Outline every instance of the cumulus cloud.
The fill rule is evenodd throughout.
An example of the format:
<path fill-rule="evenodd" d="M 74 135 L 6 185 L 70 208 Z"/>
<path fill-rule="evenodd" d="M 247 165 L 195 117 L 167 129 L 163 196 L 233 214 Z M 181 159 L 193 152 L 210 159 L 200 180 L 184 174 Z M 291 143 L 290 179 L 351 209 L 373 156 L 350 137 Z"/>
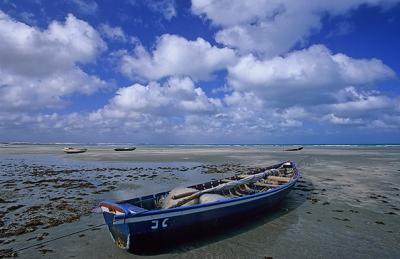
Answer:
<path fill-rule="evenodd" d="M 114 97 L 110 100 L 109 104 L 102 109 L 92 114 L 92 118 L 96 118 L 96 116 L 116 118 L 125 118 L 134 117 L 140 114 L 148 114 L 158 116 L 177 116 L 190 113 L 191 114 L 209 113 L 215 111 L 221 104 L 220 100 L 208 97 L 201 88 L 195 86 L 194 82 L 191 79 L 187 78 L 170 78 L 167 82 L 162 85 L 156 82 L 151 82 L 147 85 L 135 84 L 131 86 L 120 88 Z"/>
<path fill-rule="evenodd" d="M 307 123 L 321 123 L 325 126 L 348 127 L 375 130 L 388 130 L 392 131 L 400 128 L 399 112 L 387 110 L 377 107 L 368 111 L 368 115 L 355 113 L 349 114 L 341 114 L 332 107 L 325 105 L 304 107 L 298 106 L 289 106 L 285 108 L 278 108 L 272 107 L 252 93 L 233 92 L 221 98 L 212 98 L 207 96 L 201 88 L 196 86 L 189 78 L 172 78 L 167 82 L 162 84 L 151 82 L 146 85 L 137 84 L 119 89 L 109 103 L 102 108 L 89 114 L 81 113 L 74 113 L 61 115 L 56 113 L 35 115 L 27 114 L 18 114 L 18 116 L 3 116 L 0 111 L 0 131 L 9 128 L 28 127 L 35 131 L 51 132 L 51 129 L 62 131 L 66 134 L 78 134 L 87 137 L 86 141 L 93 138 L 103 141 L 108 140 L 110 135 L 114 136 L 112 141 L 124 141 L 129 137 L 130 141 L 168 143 L 186 143 L 223 142 L 232 143 L 232 138 L 239 142 L 252 142 L 259 143 L 260 138 L 270 137 L 276 141 L 276 137 L 283 136 L 287 137 L 290 132 L 303 132 L 303 134 L 313 134 L 311 129 L 307 127 Z M 93 136 L 84 134 L 94 128 L 98 129 L 97 134 Z M 388 112 L 382 117 L 382 111 Z M 343 102 L 348 99 L 337 100 Z"/>
<path fill-rule="evenodd" d="M 108 24 L 103 23 L 103 24 L 100 25 L 99 29 L 102 34 L 105 37 L 112 40 L 125 42 L 126 40 L 127 42 L 127 38 L 124 32 L 121 27 L 117 26 L 118 27 L 113 27 Z"/>
<path fill-rule="evenodd" d="M 353 126 L 362 125 L 366 123 L 361 119 L 359 118 L 354 119 L 346 117 L 340 117 L 332 113 L 325 115 L 322 118 L 323 121 L 326 121 L 332 124 L 341 125 L 348 125 Z"/>
<path fill-rule="evenodd" d="M 143 6 L 147 8 L 151 11 L 155 13 L 161 14 L 164 19 L 169 20 L 177 16 L 176 4 L 176 0 L 139 0 L 141 1 L 133 0 L 128 0 L 127 2 L 132 5 L 138 7 L 139 7 Z"/>
<path fill-rule="evenodd" d="M 302 107 L 296 106 L 292 106 L 285 109 L 275 111 L 274 116 L 278 118 L 280 118 L 280 126 L 285 127 L 299 127 L 303 125 L 302 120 L 310 117 L 310 114 Z"/>
<path fill-rule="evenodd" d="M 390 125 L 389 120 L 385 120 L 385 124 L 380 124 L 375 121 L 382 121 L 382 114 L 396 116 L 396 109 L 398 102 L 398 98 L 393 98 L 385 95 L 376 90 L 371 90 L 377 82 L 395 78 L 395 72 L 378 59 L 355 59 L 341 53 L 334 54 L 323 45 L 314 45 L 306 49 L 291 52 L 286 55 L 272 58 L 258 58 L 251 54 L 240 57 L 238 62 L 228 68 L 228 84 L 234 92 L 231 96 L 225 97 L 226 103 L 230 103 L 229 99 L 235 96 L 252 96 L 253 102 L 260 103 L 256 107 L 246 106 L 246 114 L 260 118 L 267 119 L 263 114 L 268 113 L 273 126 L 269 130 L 279 127 L 288 128 L 293 127 L 298 128 L 304 126 L 304 122 L 320 122 L 343 126 L 362 127 L 372 127 L 372 125 Z M 242 109 L 235 109 L 239 115 Z"/>
<path fill-rule="evenodd" d="M 157 12 L 162 14 L 165 19 L 170 20 L 177 15 L 177 12 L 175 6 L 175 0 L 149 0 L 145 1 L 146 5 L 154 12 Z"/>
<path fill-rule="evenodd" d="M 294 106 L 286 109 L 277 109 L 273 107 L 267 107 L 264 102 L 251 92 L 232 92 L 220 98 L 208 97 L 200 87 L 196 87 L 193 81 L 188 78 L 171 78 L 163 84 L 152 82 L 146 85 L 136 84 L 128 87 L 120 88 L 106 106 L 90 114 L 88 121 L 101 127 L 111 129 L 121 127 L 131 130 L 153 132 L 154 134 L 173 133 L 193 139 L 193 137 L 205 137 L 211 134 L 216 138 L 239 137 L 243 134 L 263 135 L 266 131 L 273 132 L 280 131 L 285 128 L 301 127 L 301 119 L 307 118 L 308 114 L 303 108 Z"/>
<path fill-rule="evenodd" d="M 248 124 L 248 122 L 255 120 L 260 117 L 260 113 L 266 111 L 265 106 L 263 100 L 259 99 L 254 93 L 250 92 L 240 92 L 234 91 L 234 92 L 226 94 L 223 99 L 225 104 L 225 109 L 220 112 L 216 117 L 225 119 L 225 123 L 229 123 Z"/>
<path fill-rule="evenodd" d="M 91 129 L 96 128 L 106 141 L 110 141 L 109 136 L 123 136 L 122 141 L 199 143 L 204 142 L 259 142 L 267 136 L 281 136 L 291 132 L 312 131 L 314 127 L 332 129 L 340 127 L 399 130 L 400 126 L 400 98 L 375 89 L 377 82 L 395 77 L 394 71 L 378 59 L 356 59 L 342 53 L 334 53 L 322 45 L 314 45 L 301 50 L 289 51 L 295 46 L 305 45 L 308 37 L 312 32 L 321 29 L 321 16 L 345 14 L 364 3 L 381 6 L 392 2 L 387 0 L 317 1 L 256 0 L 250 1 L 205 1 L 193 0 L 192 11 L 210 20 L 217 29 L 216 41 L 226 46 L 213 45 L 202 38 L 190 40 L 178 35 L 164 34 L 159 37 L 152 48 L 146 48 L 137 40 L 131 40 L 135 46 L 132 52 L 125 50 L 111 50 L 111 59 L 117 63 L 119 71 L 132 80 L 131 85 L 119 88 L 103 107 L 89 112 L 53 113 L 46 114 L 43 108 L 63 106 L 68 95 L 76 93 L 91 94 L 107 84 L 101 79 L 84 71 L 82 65 L 93 62 L 107 47 L 97 31 L 86 22 L 69 15 L 62 21 L 52 21 L 46 30 L 20 23 L 0 11 L 0 132 L 11 132 L 16 128 L 45 132 L 58 132 L 91 138 Z M 165 19 L 169 20 L 176 16 L 175 1 L 148 1 L 139 4 L 148 6 L 153 11 L 162 13 Z M 114 27 L 102 22 L 98 27 L 102 36 L 108 40 L 124 42 L 130 40 L 121 27 Z M 218 76 L 218 82 L 225 86 L 220 91 L 213 89 L 202 90 L 202 80 L 211 80 Z M 74 1 L 89 13 L 98 8 L 95 2 Z M 344 26 L 337 34 L 347 32 Z"/>
<path fill-rule="evenodd" d="M 94 15 L 98 10 L 98 5 L 96 1 L 92 0 L 71 0 L 71 3 L 75 5 L 80 13 L 88 15 Z"/>
<path fill-rule="evenodd" d="M 228 65 L 235 61 L 235 55 L 234 51 L 228 48 L 220 48 L 213 46 L 202 38 L 197 38 L 194 42 L 176 35 L 164 34 L 158 40 L 151 54 L 141 45 L 136 46 L 132 54 L 125 53 L 121 56 L 120 69 L 122 73 L 131 78 L 140 78 L 150 80 L 155 80 L 169 76 L 189 76 L 195 79 L 207 79 L 215 71 L 223 69 Z"/>
<path fill-rule="evenodd" d="M 33 13 L 29 12 L 22 12 L 18 15 L 21 20 L 26 23 L 30 25 L 36 25 L 37 21 L 35 15 Z"/>
<path fill-rule="evenodd" d="M 43 107 L 59 105 L 63 96 L 76 92 L 89 94 L 104 86 L 105 82 L 94 76 L 89 75 L 79 68 L 79 64 L 91 62 L 105 49 L 106 45 L 97 32 L 87 23 L 69 14 L 64 22 L 53 21 L 45 31 L 14 20 L 0 10 L 0 101 L 0 106 L 4 109 L 33 109 Z"/>
<path fill-rule="evenodd" d="M 395 109 L 399 103 L 399 97 L 390 97 L 376 90 L 367 90 L 357 89 L 354 85 L 343 89 L 333 94 L 334 98 L 333 103 L 305 107 L 312 116 L 312 120 L 337 125 L 349 127 L 374 128 L 398 128 L 400 125 L 394 118 L 398 117 L 399 111 Z"/>
<path fill-rule="evenodd" d="M 279 56 L 271 59 L 259 59 L 251 54 L 240 58 L 239 62 L 228 69 L 229 73 L 228 78 L 230 84 L 235 90 L 242 91 L 253 91 L 267 99 L 271 102 L 298 103 L 309 103 L 330 102 L 332 91 L 340 90 L 350 85 L 357 85 L 372 84 L 378 81 L 393 78 L 396 73 L 378 59 L 354 59 L 342 54 L 332 54 L 331 51 L 322 45 L 314 45 L 306 49 L 292 52 L 283 57 Z"/>
<path fill-rule="evenodd" d="M 354 113 L 365 112 L 369 110 L 383 109 L 388 108 L 395 108 L 395 100 L 381 94 L 377 91 L 363 91 L 359 92 L 353 87 L 348 87 L 338 92 L 336 96 L 339 102 L 329 106 L 335 111 L 348 114 Z"/>
<path fill-rule="evenodd" d="M 330 104 L 324 104 L 314 107 L 310 107 L 317 121 L 320 120 L 324 122 L 328 122 L 335 125 L 368 128 L 384 128 L 388 129 L 399 128 L 400 125 L 395 118 L 399 116 L 399 111 L 395 109 L 399 103 L 399 98 L 387 96 L 376 90 L 360 90 L 352 86 L 345 88 L 334 94 L 335 98 L 335 102 Z"/>
<path fill-rule="evenodd" d="M 99 126 L 100 128 L 112 130 L 116 128 L 153 135 L 165 134 L 163 141 L 173 139 L 181 142 L 187 140 L 191 143 L 200 143 L 206 141 L 226 141 L 230 138 L 237 137 L 244 133 L 248 135 L 252 133 L 264 134 L 266 129 L 273 130 L 273 124 L 279 118 L 273 118 L 263 107 L 262 101 L 252 94 L 234 92 L 222 98 L 214 98 L 207 96 L 201 88 L 194 85 L 193 81 L 188 78 L 172 78 L 163 84 L 152 82 L 146 85 L 135 84 L 131 86 L 119 89 L 116 94 L 105 107 L 90 114 L 86 121 Z"/>
<path fill-rule="evenodd" d="M 386 6 L 399 1 L 395 0 L 355 0 L 325 1 L 306 1 L 276 0 L 272 1 L 264 0 L 238 1 L 220 0 L 222 1 L 206 0 L 192 0 L 192 13 L 204 16 L 212 21 L 212 23 L 222 28 L 216 33 L 216 40 L 221 43 L 238 49 L 244 52 L 257 52 L 271 57 L 275 55 L 284 53 L 291 49 L 296 43 L 304 42 L 312 32 L 318 30 L 322 27 L 321 20 L 323 16 L 327 14 L 333 16 L 342 15 L 364 4 L 374 6 Z"/>

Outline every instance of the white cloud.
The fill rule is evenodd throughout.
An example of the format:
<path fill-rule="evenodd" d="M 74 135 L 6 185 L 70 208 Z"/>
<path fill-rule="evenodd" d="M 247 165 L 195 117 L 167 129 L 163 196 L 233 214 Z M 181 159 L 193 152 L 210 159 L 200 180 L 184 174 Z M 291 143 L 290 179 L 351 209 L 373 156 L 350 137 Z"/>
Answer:
<path fill-rule="evenodd" d="M 135 38 L 129 38 L 120 27 L 113 27 L 105 23 L 99 25 L 99 32 L 107 39 L 124 42 L 130 41 L 136 46 L 131 53 L 126 50 L 112 50 L 109 58 L 118 63 L 118 70 L 133 80 L 132 85 L 119 88 L 111 99 L 101 108 L 87 113 L 79 112 L 67 114 L 56 113 L 44 114 L 44 108 L 64 106 L 68 96 L 75 93 L 90 94 L 105 86 L 104 81 L 83 71 L 82 64 L 93 62 L 107 47 L 97 31 L 87 23 L 69 14 L 64 22 L 52 21 L 46 30 L 19 23 L 0 11 L 0 132 L 11 132 L 17 128 L 43 132 L 90 137 L 93 127 L 109 141 L 109 135 L 140 142 L 239 142 L 243 141 L 258 142 L 268 136 L 274 141 L 276 136 L 313 130 L 315 124 L 319 124 L 318 128 L 334 129 L 339 127 L 398 130 L 400 126 L 400 99 L 372 89 L 378 81 L 394 78 L 395 72 L 378 59 L 356 59 L 341 53 L 333 53 L 323 45 L 314 45 L 302 50 L 288 52 L 296 43 L 304 44 L 309 34 L 321 28 L 321 17 L 325 14 L 333 16 L 347 13 L 361 4 L 382 5 L 390 1 L 361 0 L 357 1 L 289 1 L 283 0 L 211 1 L 193 1 L 192 11 L 211 20 L 213 25 L 217 27 L 216 41 L 230 47 L 213 45 L 201 38 L 189 40 L 181 36 L 166 34 L 160 36 L 152 48 L 147 49 Z M 162 13 L 168 21 L 177 15 L 174 1 L 145 1 L 140 6 L 147 5 L 153 11 Z M 211 80 L 217 71 L 228 71 L 226 81 L 217 83 L 225 86 L 219 90 L 211 89 L 209 94 L 201 88 L 201 80 Z M 97 11 L 97 2 L 74 1 L 89 13 Z M 344 27 L 334 33 L 346 33 L 349 29 L 344 22 Z"/>
<path fill-rule="evenodd" d="M 333 16 L 342 15 L 357 8 L 363 4 L 386 7 L 393 3 L 398 2 L 397 0 L 359 0 L 317 1 L 300 0 L 296 1 L 288 0 L 261 0 L 239 1 L 222 0 L 218 1 L 208 0 L 192 0 L 192 12 L 198 15 L 203 15 L 212 21 L 212 23 L 223 28 L 216 35 L 216 40 L 228 46 L 237 48 L 243 52 L 254 52 L 261 53 L 270 57 L 284 53 L 291 49 L 295 44 L 304 42 L 313 31 L 318 30 L 322 27 L 321 20 L 323 16 L 327 14 Z"/>
<path fill-rule="evenodd" d="M 322 45 L 314 45 L 309 48 L 299 51 L 294 51 L 282 57 L 259 59 L 252 55 L 242 56 L 236 64 L 228 68 L 228 84 L 234 91 L 232 96 L 252 95 L 254 100 L 261 104 L 255 108 L 241 104 L 239 109 L 230 106 L 229 95 L 224 99 L 228 105 L 227 109 L 233 110 L 242 118 L 251 124 L 255 125 L 255 121 L 240 115 L 240 110 L 245 110 L 245 114 L 265 120 L 269 119 L 264 115 L 269 113 L 270 131 L 278 126 L 284 128 L 296 127 L 295 128 L 303 127 L 305 122 L 327 123 L 357 127 L 372 127 L 374 121 L 379 120 L 384 113 L 395 117 L 398 99 L 389 97 L 375 90 L 369 90 L 379 81 L 395 78 L 395 72 L 378 59 L 354 59 L 343 54 L 334 54 Z M 233 115 L 230 120 L 234 121 L 235 117 Z M 388 119 L 385 124 L 391 125 Z"/>
<path fill-rule="evenodd" d="M 0 101 L 0 106 L 4 109 L 34 109 L 43 107 L 61 105 L 63 96 L 76 92 L 89 94 L 104 86 L 105 82 L 96 77 L 87 74 L 79 68 L 79 64 L 91 62 L 107 47 L 95 29 L 85 22 L 76 18 L 72 14 L 68 15 L 64 23 L 53 21 L 45 31 L 14 20 L 0 11 Z"/>
<path fill-rule="evenodd" d="M 355 30 L 355 25 L 349 22 L 345 21 L 339 23 L 327 34 L 326 38 L 331 38 L 339 36 L 343 36 L 349 34 Z"/>
<path fill-rule="evenodd" d="M 285 127 L 300 127 L 303 125 L 302 120 L 307 118 L 311 115 L 302 107 L 296 106 L 292 106 L 288 108 L 283 110 L 277 110 L 274 114 L 275 117 L 280 119 L 280 126 Z"/>
<path fill-rule="evenodd" d="M 34 14 L 30 12 L 24 12 L 26 11 L 19 13 L 19 15 L 18 15 L 22 21 L 30 25 L 36 25 L 37 21 Z"/>
<path fill-rule="evenodd" d="M 393 78 L 395 73 L 378 59 L 354 59 L 342 54 L 332 54 L 327 48 L 322 45 L 314 45 L 309 48 L 304 50 L 291 52 L 287 56 L 261 60 L 252 55 L 248 55 L 241 58 L 238 63 L 228 69 L 229 73 L 228 78 L 230 84 L 236 91 L 252 91 L 265 98 L 270 102 L 279 102 L 285 104 L 290 103 L 294 104 L 299 103 L 314 103 L 327 102 L 334 91 L 343 89 L 349 85 L 357 85 L 372 84 L 377 81 Z"/>
<path fill-rule="evenodd" d="M 17 75 L 4 74 L 0 71 L 1 82 L 0 91 L 0 108 L 7 110 L 32 110 L 47 107 L 58 107 L 65 104 L 62 97 L 76 92 L 84 94 L 90 94 L 102 87 L 106 86 L 105 82 L 94 76 L 89 75 L 77 68 L 74 68 L 61 72 L 52 73 L 51 76 L 37 77 L 24 77 Z"/>
<path fill-rule="evenodd" d="M 26 75 L 41 75 L 56 71 L 61 71 L 72 66 L 77 62 L 81 63 L 85 63 L 93 60 L 100 52 L 107 47 L 97 32 L 87 23 L 76 18 L 71 13 L 67 17 L 65 23 L 54 21 L 50 24 L 47 30 L 42 31 L 36 28 L 14 20 L 0 11 L 0 62 L 2 69 Z"/>
<path fill-rule="evenodd" d="M 337 65 L 341 76 L 344 82 L 351 84 L 360 84 L 373 83 L 378 80 L 384 79 L 388 79 L 394 77 L 395 72 L 381 61 L 381 60 L 373 58 L 374 59 L 354 59 L 343 54 L 339 53 L 340 54 L 333 55 L 332 58 Z"/>
<path fill-rule="evenodd" d="M 346 117 L 339 117 L 334 114 L 330 113 L 332 114 L 328 114 L 322 117 L 322 120 L 325 121 L 329 122 L 333 124 L 340 125 L 352 125 L 350 126 L 359 125 L 363 125 L 365 122 L 361 119 L 354 119 Z"/>
<path fill-rule="evenodd" d="M 277 136 L 291 132 L 307 132 L 307 123 L 321 123 L 328 127 L 332 125 L 343 127 L 395 130 L 400 127 L 399 113 L 395 109 L 399 104 L 399 100 L 383 96 L 377 91 L 360 91 L 353 87 L 347 87 L 333 96 L 334 104 L 326 104 L 303 106 L 286 103 L 284 108 L 277 107 L 271 102 L 252 92 L 233 91 L 220 98 L 212 98 L 206 95 L 203 90 L 195 85 L 193 81 L 187 78 L 171 78 L 166 82 L 162 84 L 151 82 L 146 85 L 137 84 L 119 89 L 109 103 L 102 108 L 87 115 L 76 115 L 58 117 L 57 122 L 52 121 L 57 127 L 66 131 L 77 131 L 95 127 L 104 132 L 125 134 L 128 136 L 134 134 L 144 139 L 155 137 L 162 142 L 187 142 L 194 143 L 207 141 L 232 142 L 232 139 L 254 141 L 267 135 Z M 381 98 L 386 98 L 385 102 L 392 104 L 383 106 L 374 105 L 374 101 L 369 104 L 361 104 L 359 108 L 355 108 L 353 103 L 346 109 L 342 108 L 351 103 L 373 100 L 375 96 Z M 83 129 L 76 128 L 73 124 L 79 124 Z M 388 114 L 382 117 L 382 113 Z"/>
<path fill-rule="evenodd" d="M 151 54 L 141 45 L 137 45 L 131 55 L 125 53 L 121 58 L 120 69 L 122 73 L 132 78 L 141 78 L 151 80 L 155 80 L 169 76 L 189 76 L 195 79 L 207 79 L 214 71 L 226 68 L 226 66 L 235 61 L 235 54 L 233 50 L 226 48 L 220 48 L 213 46 L 202 38 L 198 38 L 194 41 L 189 41 L 182 37 L 174 35 L 164 34 L 159 38 Z"/>
<path fill-rule="evenodd" d="M 161 14 L 162 15 L 164 19 L 169 20 L 177 16 L 176 4 L 175 0 L 129 0 L 126 2 L 138 8 L 146 7 L 151 10 L 150 11 Z"/>
<path fill-rule="evenodd" d="M 393 129 L 398 131 L 400 128 L 400 116 L 399 114 L 391 115 L 383 114 L 383 115 L 376 119 L 366 125 L 367 128 L 373 128 L 384 129 L 393 130 Z"/>
<path fill-rule="evenodd" d="M 162 85 L 151 81 L 148 85 L 135 84 L 131 86 L 119 89 L 115 95 L 106 106 L 89 115 L 89 122 L 96 124 L 100 124 L 102 128 L 107 128 L 111 130 L 118 125 L 123 128 L 138 131 L 175 134 L 193 139 L 194 136 L 201 137 L 212 135 L 221 138 L 252 134 L 264 134 L 268 132 L 280 131 L 286 128 L 298 127 L 302 125 L 301 120 L 309 115 L 302 107 L 292 107 L 282 110 L 266 107 L 263 101 L 251 93 L 232 92 L 221 98 L 212 98 L 207 96 L 201 88 L 195 86 L 192 80 L 188 78 L 172 78 Z"/>
<path fill-rule="evenodd" d="M 100 25 L 99 29 L 102 34 L 107 38 L 111 39 L 112 40 L 121 41 L 123 42 L 127 41 L 127 38 L 124 32 L 121 27 L 113 27 L 108 24 L 104 24 L 104 23 Z"/>
<path fill-rule="evenodd" d="M 395 108 L 395 101 L 388 97 L 383 95 L 376 91 L 369 91 L 359 92 L 353 87 L 348 87 L 338 92 L 337 97 L 340 102 L 330 105 L 331 108 L 337 112 L 349 114 L 354 113 L 365 112 L 369 110 L 373 110 L 389 108 Z"/>
<path fill-rule="evenodd" d="M 170 20 L 174 17 L 177 16 L 177 12 L 175 6 L 175 0 L 147 0 L 145 2 L 150 9 L 151 10 L 154 12 L 157 12 L 162 14 L 165 19 Z"/>
<path fill-rule="evenodd" d="M 135 117 L 144 114 L 148 114 L 158 116 L 180 116 L 184 114 L 197 114 L 214 112 L 221 104 L 220 100 L 207 97 L 203 90 L 195 86 L 193 81 L 188 78 L 170 78 L 165 84 L 161 85 L 155 82 L 151 82 L 147 85 L 135 84 L 131 86 L 120 88 L 107 106 L 93 114 L 92 117 L 96 117 L 100 114 L 102 117 L 123 118 Z"/>
<path fill-rule="evenodd" d="M 337 125 L 367 128 L 386 128 L 388 129 L 400 127 L 400 123 L 394 119 L 399 116 L 399 111 L 396 111 L 396 106 L 399 102 L 399 98 L 386 96 L 378 91 L 369 91 L 359 90 L 352 86 L 341 90 L 338 93 L 334 94 L 336 101 L 331 104 L 324 104 L 313 107 L 310 107 L 317 122 L 319 117 L 322 121 Z"/>
<path fill-rule="evenodd" d="M 399 112 L 396 108 L 399 102 L 399 98 L 387 96 L 376 90 L 360 90 L 353 86 L 342 89 L 333 95 L 335 99 L 334 103 L 307 107 L 312 111 L 314 120 L 318 121 L 319 119 L 324 122 L 328 122 L 336 125 L 349 126 L 354 126 L 366 128 L 395 128 L 400 126 L 400 124 L 392 118 L 398 117 Z"/>
<path fill-rule="evenodd" d="M 94 15 L 98 10 L 98 5 L 96 1 L 92 0 L 71 0 L 71 3 L 75 5 L 80 13 L 88 15 Z"/>
<path fill-rule="evenodd" d="M 263 109 L 262 101 L 252 94 L 240 93 L 235 92 L 223 98 L 212 98 L 207 96 L 201 88 L 195 86 L 192 80 L 188 78 L 172 78 L 162 85 L 151 81 L 148 85 L 137 84 L 119 89 L 116 94 L 104 108 L 90 114 L 88 120 L 91 124 L 101 125 L 100 128 L 107 128 L 111 130 L 116 128 L 155 135 L 164 133 L 169 138 L 174 138 L 181 141 L 187 138 L 193 143 L 210 140 L 210 136 L 216 141 L 222 141 L 233 136 L 238 137 L 243 133 L 248 134 L 254 133 L 265 134 L 266 129 L 273 130 L 272 124 L 277 118 L 271 118 L 270 114 Z"/>
<path fill-rule="evenodd" d="M 30 128 L 34 131 L 41 131 L 51 133 L 52 129 L 69 135 L 74 134 L 87 137 L 86 141 L 92 138 L 101 137 L 102 141 L 109 141 L 109 136 L 113 134 L 113 141 L 132 141 L 156 143 L 176 143 L 233 142 L 253 142 L 258 143 L 267 136 L 271 137 L 271 141 L 277 141 L 277 137 L 284 140 L 293 133 L 324 135 L 324 132 L 313 133 L 307 126 L 308 122 L 321 124 L 330 129 L 330 125 L 373 130 L 387 130 L 392 132 L 400 128 L 399 112 L 391 111 L 386 115 L 382 116 L 382 109 L 377 107 L 361 114 L 340 114 L 331 107 L 324 105 L 313 107 L 289 106 L 283 109 L 270 107 L 262 100 L 252 93 L 233 92 L 222 98 L 210 98 L 188 78 L 171 78 L 168 82 L 161 84 L 151 82 L 146 85 L 137 84 L 119 89 L 114 97 L 102 108 L 89 114 L 81 113 L 73 113 L 64 115 L 56 114 L 18 114 L 18 116 L 4 116 L 0 111 L 0 131 L 12 128 Z M 97 129 L 95 136 L 87 134 L 93 128 Z"/>
<path fill-rule="evenodd" d="M 260 99 L 252 92 L 239 92 L 235 91 L 231 93 L 224 96 L 223 100 L 226 105 L 225 109 L 221 111 L 217 117 L 226 119 L 225 122 L 242 124 L 240 123 L 246 123 L 249 121 L 257 120 L 258 117 L 264 117 L 259 115 L 263 112 L 266 112 L 264 102 Z"/>

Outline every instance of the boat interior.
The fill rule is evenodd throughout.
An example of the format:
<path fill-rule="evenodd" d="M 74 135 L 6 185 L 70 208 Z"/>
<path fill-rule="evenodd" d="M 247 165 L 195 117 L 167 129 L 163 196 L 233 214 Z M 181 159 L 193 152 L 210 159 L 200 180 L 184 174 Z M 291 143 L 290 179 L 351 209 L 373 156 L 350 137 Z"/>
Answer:
<path fill-rule="evenodd" d="M 172 195 L 174 190 L 151 195 L 118 202 L 118 204 L 129 204 L 139 208 L 142 210 L 155 210 L 166 209 L 165 204 L 167 199 L 178 201 L 202 191 L 227 183 L 241 180 L 258 173 L 272 169 L 277 169 L 270 172 L 272 172 L 265 177 L 255 182 L 247 184 L 239 185 L 234 188 L 211 193 L 220 195 L 219 200 L 235 198 L 267 191 L 271 189 L 277 188 L 288 183 L 295 175 L 294 165 L 290 162 L 286 162 L 273 166 L 265 168 L 261 168 L 248 174 L 240 174 L 225 178 L 191 186 L 183 189 L 187 189 L 180 193 Z M 186 206 L 195 204 L 199 204 L 198 200 L 197 202 L 188 202 L 187 204 L 178 206 Z"/>

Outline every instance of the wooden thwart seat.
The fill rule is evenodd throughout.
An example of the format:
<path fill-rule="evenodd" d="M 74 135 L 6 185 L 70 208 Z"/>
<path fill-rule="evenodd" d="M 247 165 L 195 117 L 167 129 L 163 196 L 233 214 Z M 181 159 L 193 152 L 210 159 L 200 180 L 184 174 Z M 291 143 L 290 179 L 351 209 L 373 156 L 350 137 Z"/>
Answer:
<path fill-rule="evenodd" d="M 235 180 L 227 179 L 221 179 L 220 181 L 224 183 L 226 183 L 234 181 Z"/>
<path fill-rule="evenodd" d="M 290 181 L 292 179 L 288 177 L 272 176 L 268 176 L 267 179 L 270 180 L 280 182 L 286 183 Z"/>
<path fill-rule="evenodd" d="M 256 186 L 264 187 L 273 188 L 279 186 L 279 184 L 271 184 L 260 182 L 255 183 Z"/>
<path fill-rule="evenodd" d="M 168 195 L 172 195 L 171 200 L 181 199 L 175 203 L 165 208 L 172 208 L 181 206 L 199 198 L 204 194 L 209 193 L 221 193 L 224 195 L 234 196 L 238 197 L 266 190 L 264 188 L 274 188 L 291 180 L 291 177 L 276 176 L 280 171 L 276 169 L 272 169 L 254 174 L 242 174 L 231 177 L 227 179 L 213 181 L 206 184 L 198 185 L 191 189 L 189 188 L 181 193 L 171 194 L 172 190 Z M 264 187 L 254 189 L 249 186 L 253 186 Z"/>

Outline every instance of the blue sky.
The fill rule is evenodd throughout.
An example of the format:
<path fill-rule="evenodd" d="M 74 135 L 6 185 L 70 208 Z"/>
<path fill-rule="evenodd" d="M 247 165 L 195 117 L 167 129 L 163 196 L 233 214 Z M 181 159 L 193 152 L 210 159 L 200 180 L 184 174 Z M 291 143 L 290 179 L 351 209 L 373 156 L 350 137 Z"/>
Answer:
<path fill-rule="evenodd" d="M 254 0 L 250 1 L 204 0 L 180 1 L 168 0 L 150 1 L 128 0 L 124 1 L 98 0 L 15 1 L 0 0 L 0 141 L 144 143 L 158 144 L 185 143 L 400 143 L 400 90 L 399 86 L 400 60 L 400 0 L 355 0 L 323 1 Z"/>

